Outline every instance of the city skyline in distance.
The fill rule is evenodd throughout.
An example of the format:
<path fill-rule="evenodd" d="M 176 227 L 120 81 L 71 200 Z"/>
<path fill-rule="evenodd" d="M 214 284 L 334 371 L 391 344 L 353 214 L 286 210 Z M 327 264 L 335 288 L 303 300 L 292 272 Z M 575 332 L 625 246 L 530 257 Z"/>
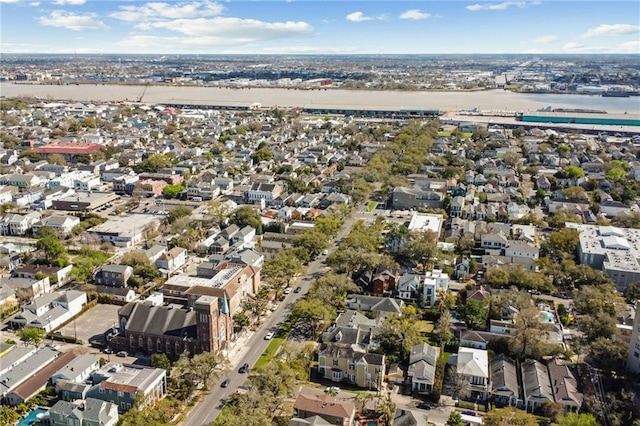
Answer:
<path fill-rule="evenodd" d="M 502 53 L 555 54 L 640 53 L 640 9 L 635 1 L 407 1 L 403 2 L 381 1 L 241 1 L 237 2 L 189 1 L 176 2 L 61 0 L 34 1 L 28 0 L 0 0 L 2 33 L 0 51 L 4 54 L 14 53 L 199 54 L 498 54 Z"/>

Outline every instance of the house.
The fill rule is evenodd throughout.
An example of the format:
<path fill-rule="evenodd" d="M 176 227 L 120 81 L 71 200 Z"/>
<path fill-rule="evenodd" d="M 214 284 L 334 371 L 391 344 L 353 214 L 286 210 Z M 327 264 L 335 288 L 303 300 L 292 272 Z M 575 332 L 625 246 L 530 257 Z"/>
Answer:
<path fill-rule="evenodd" d="M 169 273 L 173 272 L 180 268 L 186 263 L 187 259 L 187 250 L 181 247 L 175 247 L 160 255 L 154 264 L 160 269 L 168 272 Z"/>
<path fill-rule="evenodd" d="M 488 347 L 489 343 L 508 339 L 512 337 L 511 335 L 506 335 L 488 332 L 471 330 L 463 330 L 460 334 L 460 346 L 486 350 Z"/>
<path fill-rule="evenodd" d="M 93 398 L 89 398 L 82 400 L 73 402 L 69 402 L 64 400 L 58 401 L 54 406 L 49 409 L 49 424 L 52 426 L 115 426 L 119 420 L 118 406 L 112 403 Z"/>
<path fill-rule="evenodd" d="M 48 266 L 42 265 L 27 264 L 16 267 L 12 272 L 13 277 L 24 278 L 33 280 L 37 280 L 38 277 L 47 276 L 49 279 L 51 284 L 55 286 L 59 286 L 65 283 L 70 279 L 69 276 L 74 266 L 70 265 L 63 267 Z"/>
<path fill-rule="evenodd" d="M 32 356 L 12 369 L 0 378 L 1 385 L 0 387 L 3 403 L 11 406 L 15 406 L 23 403 L 45 389 L 52 374 L 76 357 L 75 353 L 69 352 L 63 353 L 48 347 L 40 349 Z"/>
<path fill-rule="evenodd" d="M 33 231 L 35 232 L 39 231 L 40 228 L 45 226 L 51 228 L 55 231 L 61 236 L 65 236 L 69 234 L 76 225 L 79 225 L 80 221 L 79 217 L 69 216 L 54 215 L 47 217 L 42 219 L 38 222 L 33 225 Z"/>
<path fill-rule="evenodd" d="M 53 385 L 57 384 L 58 380 L 65 380 L 77 383 L 80 383 L 88 379 L 93 372 L 99 369 L 100 365 L 98 358 L 95 356 L 89 353 L 80 355 L 64 366 L 51 376 L 50 380 Z"/>
<path fill-rule="evenodd" d="M 415 392 L 432 392 L 435 381 L 435 374 L 437 361 L 440 353 L 440 349 L 426 343 L 422 343 L 412 347 L 409 359 L 409 366 L 407 372 L 407 379 L 411 384 L 411 389 Z"/>
<path fill-rule="evenodd" d="M 104 266 L 99 270 L 96 273 L 93 280 L 99 285 L 118 287 L 126 287 L 129 279 L 133 276 L 133 267 L 126 265 L 110 264 Z"/>
<path fill-rule="evenodd" d="M 519 241 L 509 240 L 506 247 L 504 249 L 504 257 L 513 257 L 533 259 L 538 259 L 539 255 L 539 248 L 533 244 L 525 241 Z"/>
<path fill-rule="evenodd" d="M 400 277 L 398 281 L 397 292 L 398 298 L 404 300 L 415 300 L 418 298 L 420 287 L 420 276 L 413 274 L 405 274 Z"/>
<path fill-rule="evenodd" d="M 32 212 L 25 215 L 15 214 L 8 214 L 0 219 L 0 234 L 3 235 L 17 235 L 15 236 L 23 235 L 36 223 L 41 220 L 41 214 L 37 212 Z"/>
<path fill-rule="evenodd" d="M 441 270 L 435 269 L 426 273 L 423 283 L 423 297 L 425 302 L 431 306 L 435 305 L 438 293 L 443 291 L 447 291 L 449 282 L 449 276 Z"/>
<path fill-rule="evenodd" d="M 124 287 L 116 287 L 97 285 L 96 288 L 96 292 L 99 294 L 104 294 L 108 295 L 115 301 L 127 303 L 132 301 L 136 299 L 136 294 L 134 290 L 130 288 Z"/>
<path fill-rule="evenodd" d="M 572 366 L 565 361 L 555 357 L 547 363 L 551 385 L 555 401 L 563 406 L 565 411 L 570 411 L 577 412 L 581 409 L 584 399 L 583 393 L 579 391 L 579 383 L 576 376 L 572 370 Z"/>
<path fill-rule="evenodd" d="M 20 312 L 10 320 L 11 327 L 25 327 L 25 326 L 43 329 L 49 333 L 64 324 L 82 311 L 83 307 L 87 302 L 87 296 L 85 292 L 74 290 L 68 290 L 64 292 L 55 292 L 42 295 L 33 299 L 33 301 L 25 305 Z"/>
<path fill-rule="evenodd" d="M 316 396 L 300 393 L 296 399 L 293 406 L 294 412 L 294 420 L 299 419 L 308 419 L 315 416 L 320 417 L 332 425 L 347 426 L 355 426 L 356 407 L 353 403 L 346 401 L 341 401 L 329 395 Z"/>
<path fill-rule="evenodd" d="M 553 390 L 551 385 L 547 366 L 536 360 L 528 359 L 521 365 L 521 371 L 525 409 L 532 412 L 542 407 L 545 402 L 554 402 Z"/>
<path fill-rule="evenodd" d="M 488 394 L 489 378 L 489 372 L 488 353 L 486 350 L 464 347 L 460 347 L 458 351 L 456 368 L 457 374 L 461 375 L 471 386 L 470 395 L 472 399 L 479 398 L 485 400 Z"/>
<path fill-rule="evenodd" d="M 372 339 L 372 331 L 358 328 L 335 326 L 323 334 L 321 347 L 318 356 L 318 372 L 321 377 L 338 383 L 345 381 L 362 388 L 379 390 L 381 386 L 385 371 L 385 355 L 381 354 L 370 353 L 368 347 Z"/>
<path fill-rule="evenodd" d="M 56 391 L 62 400 L 67 401 L 71 401 L 82 400 L 86 399 L 88 393 L 91 388 L 91 385 L 88 381 L 86 382 L 79 383 L 63 379 L 59 379 L 55 386 Z"/>
<path fill-rule="evenodd" d="M 272 183 L 254 182 L 248 190 L 244 194 L 245 199 L 247 203 L 252 204 L 258 201 L 263 201 L 269 206 L 282 192 L 283 188 L 278 184 Z"/>
<path fill-rule="evenodd" d="M 510 405 L 516 407 L 520 407 L 523 403 L 521 396 L 521 390 L 518 381 L 517 365 L 514 360 L 503 354 L 498 354 L 491 359 L 491 381 L 490 398 L 495 404 L 502 405 Z"/>
<path fill-rule="evenodd" d="M 50 280 L 48 276 L 38 279 L 21 278 L 11 277 L 0 277 L 0 288 L 12 289 L 18 299 L 31 300 L 36 297 L 38 297 L 50 292 L 51 288 Z"/>
<path fill-rule="evenodd" d="M 400 300 L 387 297 L 370 296 L 353 294 L 348 296 L 347 303 L 347 307 L 350 309 L 357 309 L 365 311 L 374 312 L 380 315 L 386 315 L 392 313 L 397 315 L 401 314 L 404 303 Z"/>
<path fill-rule="evenodd" d="M 88 397 L 110 402 L 118 406 L 119 413 L 124 413 L 132 408 L 137 403 L 143 408 L 163 398 L 167 393 L 166 370 L 159 368 L 149 368 L 131 364 L 125 365 L 117 363 L 107 363 L 92 375 L 92 382 L 96 384 L 88 391 Z"/>
<path fill-rule="evenodd" d="M 468 278 L 471 274 L 471 263 L 468 257 L 462 256 L 457 262 L 454 268 L 455 277 L 459 280 Z"/>

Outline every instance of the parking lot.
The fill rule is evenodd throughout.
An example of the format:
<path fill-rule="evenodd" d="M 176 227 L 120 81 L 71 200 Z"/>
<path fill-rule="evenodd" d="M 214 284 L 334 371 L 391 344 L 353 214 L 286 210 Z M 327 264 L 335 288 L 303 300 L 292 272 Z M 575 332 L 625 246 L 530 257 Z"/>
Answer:
<path fill-rule="evenodd" d="M 104 332 L 115 324 L 117 326 L 118 317 L 116 312 L 122 307 L 115 305 L 99 304 L 86 312 L 80 317 L 61 328 L 58 331 L 67 336 L 74 336 L 82 340 L 86 346 L 91 341 L 95 340 L 104 342 Z"/>

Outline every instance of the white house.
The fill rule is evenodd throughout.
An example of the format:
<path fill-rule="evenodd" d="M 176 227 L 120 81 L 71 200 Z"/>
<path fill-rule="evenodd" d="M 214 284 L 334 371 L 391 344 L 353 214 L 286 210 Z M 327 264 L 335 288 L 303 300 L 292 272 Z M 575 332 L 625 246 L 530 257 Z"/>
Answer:
<path fill-rule="evenodd" d="M 449 276 L 441 270 L 435 269 L 426 274 L 423 284 L 423 295 L 425 303 L 427 303 L 432 306 L 435 304 L 437 297 L 438 292 L 447 290 L 449 282 Z"/>
<path fill-rule="evenodd" d="M 61 292 L 54 292 L 37 297 L 30 303 L 23 307 L 21 312 L 14 317 L 11 321 L 12 326 L 22 327 L 25 326 L 39 328 L 49 332 L 56 329 L 82 311 L 83 306 L 87 303 L 87 296 L 85 292 L 73 290 L 69 290 L 63 293 Z"/>
<path fill-rule="evenodd" d="M 471 387 L 471 398 L 478 397 L 484 399 L 487 395 L 489 384 L 489 372 L 488 353 L 486 350 L 464 347 L 460 347 L 457 356 L 457 374 L 461 375 L 467 380 Z"/>
<path fill-rule="evenodd" d="M 63 216 L 54 214 L 54 215 L 41 219 L 41 220 L 33 225 L 33 231 L 36 232 L 41 228 L 45 226 L 51 228 L 57 232 L 61 236 L 69 234 L 74 227 L 80 223 L 80 219 L 78 217 L 70 216 Z"/>
<path fill-rule="evenodd" d="M 99 359 L 94 355 L 86 353 L 88 354 L 82 354 L 75 358 L 54 374 L 50 379 L 53 385 L 55 385 L 57 381 L 62 379 L 71 381 L 79 384 L 89 378 L 92 373 L 100 368 Z"/>
<path fill-rule="evenodd" d="M 7 215 L 0 220 L 0 233 L 3 235 L 22 235 L 42 218 L 39 212 L 33 212 L 25 215 L 13 214 Z"/>
<path fill-rule="evenodd" d="M 185 264 L 187 260 L 187 250 L 181 247 L 175 247 L 170 250 L 164 253 L 157 259 L 155 263 L 158 268 L 169 272 L 173 272 Z"/>
<path fill-rule="evenodd" d="M 519 241 L 509 240 L 505 249 L 505 257 L 517 257 L 533 259 L 538 259 L 539 255 L 539 248 L 533 244 L 525 241 Z"/>
<path fill-rule="evenodd" d="M 411 380 L 411 385 L 413 390 L 419 392 L 432 392 L 435 381 L 435 373 L 437 361 L 440 353 L 440 349 L 425 343 L 421 343 L 413 347 L 411 350 L 407 375 Z"/>

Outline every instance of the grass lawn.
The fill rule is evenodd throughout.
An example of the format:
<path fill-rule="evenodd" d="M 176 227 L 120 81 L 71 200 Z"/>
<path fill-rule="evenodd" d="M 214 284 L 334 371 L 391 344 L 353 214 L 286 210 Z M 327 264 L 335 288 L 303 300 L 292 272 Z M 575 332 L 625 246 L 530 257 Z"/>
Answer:
<path fill-rule="evenodd" d="M 262 366 L 267 364 L 276 354 L 282 344 L 285 340 L 285 338 L 278 337 L 274 337 L 256 363 L 254 368 L 258 368 Z"/>
<path fill-rule="evenodd" d="M 368 212 L 372 212 L 376 207 L 378 203 L 377 201 L 371 201 L 368 205 L 367 210 Z"/>
<path fill-rule="evenodd" d="M 418 322 L 419 330 L 421 334 L 429 334 L 433 332 L 434 328 L 434 323 L 430 321 L 426 321 L 422 320 Z"/>

